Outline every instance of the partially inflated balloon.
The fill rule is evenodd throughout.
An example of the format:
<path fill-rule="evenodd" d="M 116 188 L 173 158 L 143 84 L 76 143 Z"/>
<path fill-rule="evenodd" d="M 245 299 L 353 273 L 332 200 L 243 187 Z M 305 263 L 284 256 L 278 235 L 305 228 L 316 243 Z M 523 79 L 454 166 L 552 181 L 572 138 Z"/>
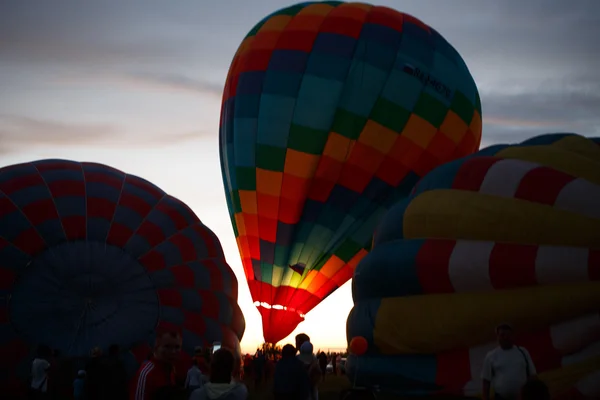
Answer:
<path fill-rule="evenodd" d="M 413 194 L 392 208 L 377 231 L 372 251 L 357 267 L 353 282 L 354 307 L 348 318 L 348 339 L 361 335 L 369 341 L 369 354 L 361 359 L 357 371 L 359 383 L 367 385 L 376 383 L 408 393 L 412 391 L 427 394 L 443 391 L 473 395 L 481 391 L 480 376 L 485 353 L 495 347 L 495 326 L 506 321 L 514 326 L 518 343 L 528 349 L 538 372 L 555 396 L 564 395 L 567 399 L 600 397 L 600 146 L 595 141 L 574 134 L 553 134 L 536 137 L 517 145 L 497 145 L 435 169 L 418 183 Z M 347 368 L 354 371 L 356 359 L 351 357 Z"/>
<path fill-rule="evenodd" d="M 245 328 L 244 318 L 237 303 L 237 280 L 226 262 L 218 239 L 187 206 L 147 181 L 104 165 L 60 160 L 43 160 L 0 168 L 0 328 L 0 393 L 5 395 L 18 386 L 17 378 L 26 379 L 31 370 L 31 354 L 36 345 L 43 344 L 59 350 L 64 357 L 85 357 L 97 345 L 105 350 L 114 343 L 126 350 L 125 363 L 134 371 L 137 364 L 145 360 L 152 347 L 156 329 L 178 331 L 183 335 L 183 351 L 191 356 L 196 345 L 209 345 L 218 340 L 239 353 L 239 343 Z"/>
<path fill-rule="evenodd" d="M 308 2 L 283 9 L 269 16 L 255 26 L 241 44 L 233 60 L 225 86 L 221 116 L 220 145 L 222 169 L 228 204 L 250 291 L 262 315 L 264 336 L 267 342 L 276 342 L 287 336 L 311 309 L 350 278 L 358 262 L 368 251 L 376 223 L 392 203 L 406 196 L 418 179 L 439 164 L 470 154 L 478 148 L 481 134 L 481 111 L 477 88 L 464 62 L 458 53 L 438 32 L 412 16 L 389 9 L 360 3 Z"/>

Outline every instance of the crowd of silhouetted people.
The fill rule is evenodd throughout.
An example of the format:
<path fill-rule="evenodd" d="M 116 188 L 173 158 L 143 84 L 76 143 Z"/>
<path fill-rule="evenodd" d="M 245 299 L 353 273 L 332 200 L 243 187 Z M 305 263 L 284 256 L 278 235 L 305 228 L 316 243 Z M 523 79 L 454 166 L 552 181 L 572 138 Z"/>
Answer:
<path fill-rule="evenodd" d="M 117 345 L 111 345 L 105 355 L 100 347 L 92 349 L 90 356 L 84 359 L 62 358 L 60 352 L 40 345 L 31 366 L 31 372 L 27 385 L 27 396 L 33 400 L 189 400 L 243 400 L 248 398 L 248 385 L 263 393 L 270 391 L 276 400 L 319 400 L 319 383 L 325 379 L 330 364 L 333 375 L 341 373 L 340 354 L 316 353 L 308 335 L 302 334 L 296 335 L 295 344 L 287 344 L 280 349 L 275 347 L 263 347 L 252 356 L 248 354 L 241 358 L 225 347 L 216 349 L 197 347 L 191 360 L 184 365 L 181 358 L 182 338 L 179 332 L 165 331 L 157 333 L 154 348 L 132 378 L 128 374 Z M 504 323 L 497 328 L 499 346 L 486 355 L 482 376 L 484 400 L 491 398 L 491 388 L 495 390 L 494 400 L 550 400 L 547 385 L 537 379 L 535 367 L 527 350 L 514 344 L 512 328 Z M 272 383 L 272 387 L 267 387 L 266 382 Z"/>
<path fill-rule="evenodd" d="M 125 366 L 120 357 L 120 348 L 116 345 L 110 346 L 106 355 L 99 347 L 91 350 L 89 358 L 77 358 L 63 357 L 58 350 L 52 351 L 48 346 L 42 345 L 38 347 L 36 356 L 32 362 L 30 375 L 27 384 L 27 396 L 31 399 L 63 400 L 67 399 L 84 400 L 98 400 L 102 399 L 123 400 L 128 399 L 128 378 Z"/>
<path fill-rule="evenodd" d="M 250 383 L 256 388 L 260 388 L 274 378 L 275 368 L 277 364 L 284 356 L 284 348 L 276 347 L 264 349 L 257 349 L 255 355 L 245 354 L 243 361 L 243 372 L 244 380 Z M 336 375 L 340 375 L 344 373 L 343 362 L 346 358 L 342 358 L 343 354 L 341 353 L 319 351 L 315 353 L 316 361 L 321 372 L 322 379 L 325 380 L 330 365 L 329 373 Z M 292 346 L 296 352 L 300 352 L 300 347 Z M 308 356 L 299 354 L 298 357 L 306 359 Z M 306 334 L 299 334 L 301 339 Z"/>
<path fill-rule="evenodd" d="M 106 354 L 99 348 L 93 348 L 87 358 L 62 358 L 59 352 L 43 345 L 39 347 L 31 366 L 31 372 L 27 385 L 27 396 L 31 399 L 64 400 L 68 399 L 81 400 L 160 400 L 164 399 L 175 400 L 235 400 L 248 398 L 248 385 L 259 391 L 269 390 L 265 383 L 273 382 L 272 392 L 276 399 L 287 399 L 318 400 L 318 383 L 325 378 L 328 363 L 332 365 L 332 372 L 337 374 L 340 354 L 315 353 L 310 338 L 305 334 L 297 335 L 295 345 L 287 344 L 282 348 L 258 349 L 254 355 L 247 354 L 241 359 L 227 348 L 221 348 L 212 353 L 210 348 L 197 347 L 191 360 L 187 366 L 181 363 L 182 338 L 178 332 L 157 332 L 154 349 L 140 366 L 133 377 L 129 376 L 117 345 L 110 346 Z"/>

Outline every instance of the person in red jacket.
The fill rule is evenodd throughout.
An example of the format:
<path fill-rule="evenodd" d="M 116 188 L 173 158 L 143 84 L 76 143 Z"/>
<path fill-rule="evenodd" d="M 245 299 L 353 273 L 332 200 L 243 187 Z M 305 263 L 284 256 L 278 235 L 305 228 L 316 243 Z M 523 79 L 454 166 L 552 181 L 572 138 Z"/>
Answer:
<path fill-rule="evenodd" d="M 153 400 L 159 398 L 172 398 L 175 393 L 181 390 L 176 386 L 174 365 L 180 355 L 182 344 L 182 340 L 181 335 L 177 332 L 167 332 L 157 333 L 154 351 L 152 357 L 141 365 L 132 382 L 130 397 L 131 400 Z"/>

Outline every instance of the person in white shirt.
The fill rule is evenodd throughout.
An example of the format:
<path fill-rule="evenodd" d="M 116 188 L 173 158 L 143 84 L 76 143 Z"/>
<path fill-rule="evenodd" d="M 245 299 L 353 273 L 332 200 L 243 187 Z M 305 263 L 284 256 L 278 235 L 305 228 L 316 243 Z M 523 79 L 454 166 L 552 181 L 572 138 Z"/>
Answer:
<path fill-rule="evenodd" d="M 481 375 L 482 381 L 482 396 L 483 400 L 490 400 L 490 389 L 493 388 L 495 393 L 494 400 L 517 400 L 522 387 L 529 379 L 534 378 L 537 373 L 533 362 L 528 351 L 524 348 L 515 345 L 513 341 L 513 330 L 511 326 L 507 324 L 502 324 L 496 328 L 496 332 L 499 346 L 486 355 Z"/>
<path fill-rule="evenodd" d="M 185 383 L 185 387 L 190 393 L 195 390 L 201 388 L 205 380 L 205 379 L 197 364 L 197 362 L 194 358 L 191 368 L 187 371 L 187 377 Z"/>
<path fill-rule="evenodd" d="M 37 351 L 37 357 L 32 361 L 31 376 L 31 389 L 35 397 L 43 398 L 48 391 L 48 371 L 51 365 L 48 360 L 52 354 L 50 348 L 41 344 Z"/>

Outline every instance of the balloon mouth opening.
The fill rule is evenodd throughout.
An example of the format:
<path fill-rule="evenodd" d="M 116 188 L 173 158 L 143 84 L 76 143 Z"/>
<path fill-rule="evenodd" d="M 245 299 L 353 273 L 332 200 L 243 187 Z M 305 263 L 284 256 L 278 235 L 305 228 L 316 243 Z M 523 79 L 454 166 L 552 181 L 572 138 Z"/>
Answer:
<path fill-rule="evenodd" d="M 42 343 L 59 350 L 65 355 L 78 357 L 88 355 L 91 348 L 98 347 L 106 349 L 115 342 L 125 348 L 150 336 L 159 319 L 159 301 L 154 283 L 144 267 L 121 248 L 94 241 L 73 241 L 52 246 L 35 256 L 27 267 L 22 269 L 12 288 L 12 292 L 7 305 L 10 324 L 15 332 L 31 345 Z"/>
<path fill-rule="evenodd" d="M 265 302 L 259 302 L 257 301 L 253 303 L 257 308 L 261 307 L 267 309 L 272 309 L 277 310 L 286 311 L 298 314 L 303 320 L 305 318 L 305 314 L 301 311 L 296 309 L 281 305 L 278 304 L 272 305 Z"/>

